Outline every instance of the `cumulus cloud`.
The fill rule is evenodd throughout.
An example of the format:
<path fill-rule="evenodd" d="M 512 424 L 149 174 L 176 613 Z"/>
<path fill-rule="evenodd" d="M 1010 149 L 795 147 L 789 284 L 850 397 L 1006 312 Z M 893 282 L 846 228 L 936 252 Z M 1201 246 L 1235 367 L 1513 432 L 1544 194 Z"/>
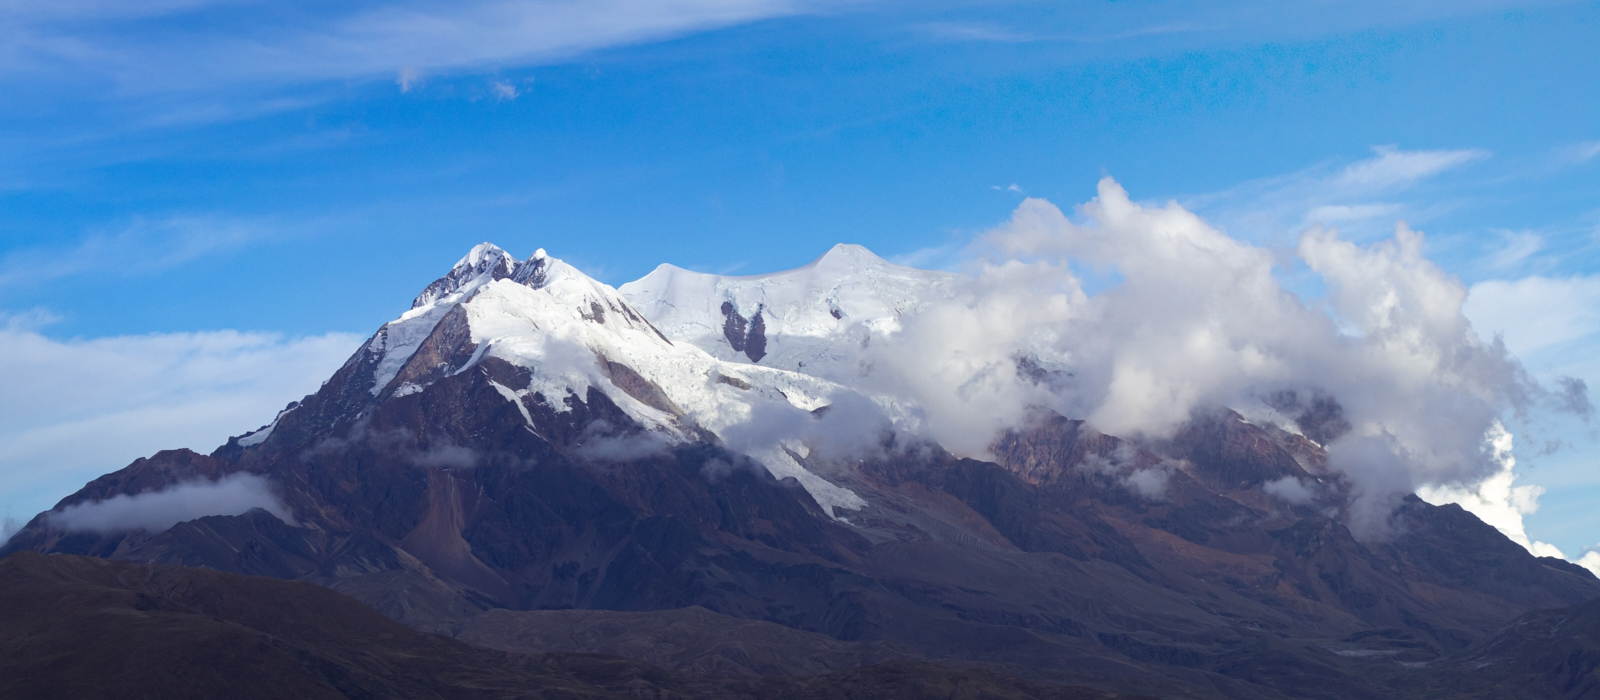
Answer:
<path fill-rule="evenodd" d="M 1329 229 L 1313 228 L 1302 234 L 1293 255 L 1320 279 L 1326 297 L 1307 300 L 1283 289 L 1275 272 L 1280 262 L 1270 250 L 1230 237 L 1180 205 L 1141 206 L 1108 177 L 1075 221 L 1043 199 L 1027 198 L 1006 223 L 983 236 L 972 279 L 949 300 L 904 319 L 896 336 L 862 351 L 873 372 L 860 385 L 880 395 L 903 397 L 910 407 L 896 421 L 962 454 L 982 456 L 998 429 L 1021 424 L 1029 405 L 1043 405 L 1114 435 L 1165 437 L 1202 407 L 1252 405 L 1286 390 L 1336 401 L 1350 430 L 1327 444 L 1331 465 L 1349 475 L 1355 486 L 1350 525 L 1366 538 L 1384 535 L 1389 512 L 1402 496 L 1424 486 L 1472 488 L 1502 473 L 1506 463 L 1486 437 L 1499 428 L 1501 415 L 1561 403 L 1529 376 L 1500 341 L 1480 338 L 1462 312 L 1467 288 L 1425 258 L 1423 235 L 1400 223 L 1390 239 L 1362 246 Z M 1394 183 L 1482 156 L 1475 153 L 1436 154 L 1414 159 L 1386 152 L 1377 163 L 1345 174 L 1360 183 Z M 1073 266 L 1115 277 L 1110 288 L 1091 295 Z M 1279 496 L 1294 499 L 1300 494 L 1282 483 Z"/>
<path fill-rule="evenodd" d="M 45 336 L 31 323 L 13 322 L 0 329 L 0 443 L 0 500 L 9 513 L 23 518 L 44 510 L 91 479 L 162 449 L 189 447 L 206 453 L 246 427 L 264 425 L 287 404 L 315 390 L 362 341 L 356 336 L 339 333 L 292 339 L 273 334 L 228 331 L 120 336 L 80 340 L 58 340 Z"/>
<path fill-rule="evenodd" d="M 1545 489 L 1535 485 L 1515 486 L 1515 459 L 1512 454 L 1513 435 L 1497 423 L 1485 438 L 1500 469 L 1476 484 L 1422 485 L 1417 492 L 1418 496 L 1433 504 L 1456 503 L 1537 556 L 1566 558 L 1558 548 L 1547 543 L 1529 540 L 1522 517 L 1535 513 L 1538 508 L 1538 499 Z"/>
<path fill-rule="evenodd" d="M 1599 578 L 1600 576 L 1600 543 L 1592 547 L 1587 549 L 1584 553 L 1576 562 L 1590 571 Z"/>
<path fill-rule="evenodd" d="M 110 533 L 138 530 L 159 533 L 180 522 L 213 515 L 232 516 L 260 507 L 286 523 L 295 524 L 292 514 L 273 494 L 270 483 L 263 477 L 251 474 L 235 474 L 213 482 L 200 481 L 177 484 L 162 490 L 131 495 L 122 494 L 105 500 L 71 505 L 47 516 L 51 525 L 65 530 Z"/>

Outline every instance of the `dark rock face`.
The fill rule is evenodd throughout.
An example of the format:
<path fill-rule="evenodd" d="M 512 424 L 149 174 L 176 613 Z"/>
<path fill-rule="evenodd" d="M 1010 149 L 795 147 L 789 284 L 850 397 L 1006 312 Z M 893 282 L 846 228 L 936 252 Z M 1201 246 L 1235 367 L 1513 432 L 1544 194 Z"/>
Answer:
<path fill-rule="evenodd" d="M 766 354 L 765 324 L 762 312 L 758 310 L 751 320 L 750 327 L 745 343 L 745 352 L 752 362 L 759 362 Z"/>
<path fill-rule="evenodd" d="M 725 301 L 720 308 L 725 320 L 723 332 L 731 347 L 737 352 L 743 352 L 745 348 L 745 341 L 748 323 L 747 319 L 738 313 L 732 303 Z"/>
<path fill-rule="evenodd" d="M 724 301 L 720 308 L 725 320 L 723 331 L 725 337 L 735 352 L 742 352 L 753 362 L 759 362 L 766 354 L 765 322 L 762 313 L 762 309 L 758 309 L 754 315 L 748 319 L 740 314 L 731 302 Z"/>

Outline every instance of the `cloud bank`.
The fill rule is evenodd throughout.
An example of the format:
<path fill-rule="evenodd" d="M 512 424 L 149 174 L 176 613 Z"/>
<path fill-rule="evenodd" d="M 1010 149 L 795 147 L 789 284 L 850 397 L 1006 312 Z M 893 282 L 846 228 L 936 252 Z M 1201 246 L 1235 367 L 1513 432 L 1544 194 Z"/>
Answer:
<path fill-rule="evenodd" d="M 269 422 L 287 403 L 304 397 L 335 371 L 362 341 L 358 336 L 336 333 L 290 340 L 275 334 L 227 331 L 120 336 L 83 340 L 53 340 L 14 317 L 0 330 L 0 442 L 0 507 L 13 516 L 29 516 L 47 509 L 91 479 L 160 450 L 186 446 L 206 453 L 232 436 Z"/>
<path fill-rule="evenodd" d="M 262 508 L 286 523 L 295 524 L 293 516 L 272 492 L 270 484 L 264 477 L 251 474 L 235 474 L 213 482 L 200 481 L 177 484 L 159 491 L 117 496 L 106 500 L 72 505 L 48 515 L 51 525 L 67 530 L 105 533 L 144 530 L 153 534 L 165 531 L 177 523 L 212 515 L 237 516 L 255 508 Z"/>
<path fill-rule="evenodd" d="M 1438 494 L 1474 494 L 1497 525 L 1530 547 L 1519 520 L 1538 496 L 1531 490 L 1493 487 L 1512 473 L 1502 415 L 1588 407 L 1588 396 L 1567 397 L 1540 387 L 1498 339 L 1484 340 L 1463 314 L 1467 288 L 1425 258 L 1423 235 L 1399 223 L 1390 239 L 1363 246 L 1344 239 L 1334 230 L 1314 226 L 1301 235 L 1292 255 L 1318 278 L 1326 296 L 1307 300 L 1283 288 L 1280 263 L 1272 251 L 1228 236 L 1176 203 L 1153 207 L 1136 203 L 1109 177 L 1076 222 L 1044 199 L 1027 198 L 1006 222 L 979 240 L 974 279 L 952 299 L 908 318 L 895 338 L 862 351 L 874 370 L 875 394 L 905 397 L 916 409 L 903 424 L 963 454 L 982 455 L 998 430 L 1023 422 L 1028 405 L 1046 406 L 1114 435 L 1167 437 L 1196 410 L 1221 404 L 1247 410 L 1279 392 L 1329 396 L 1340 405 L 1350 429 L 1326 444 L 1331 462 L 1353 485 L 1351 528 L 1367 538 L 1385 535 L 1388 515 L 1401 496 L 1429 486 Z M 1415 178 L 1480 156 L 1451 151 L 1397 162 L 1394 155 L 1338 176 L 1359 184 Z M 1090 295 L 1081 272 L 1117 280 L 1109 289 Z M 1292 500 L 1302 495 L 1283 485 L 1279 495 Z"/>

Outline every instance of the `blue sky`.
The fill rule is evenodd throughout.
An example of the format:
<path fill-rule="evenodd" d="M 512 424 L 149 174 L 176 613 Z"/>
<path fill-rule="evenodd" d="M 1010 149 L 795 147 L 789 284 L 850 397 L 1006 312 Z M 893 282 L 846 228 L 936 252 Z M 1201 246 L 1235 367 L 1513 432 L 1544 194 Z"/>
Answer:
<path fill-rule="evenodd" d="M 695 0 L 651 2 L 270 3 L 208 0 L 23 2 L 0 5 L 0 310 L 11 338 L 0 442 L 0 509 L 24 519 L 95 476 L 162 447 L 210 447 L 269 418 L 277 406 L 314 388 L 333 365 L 474 243 L 490 239 L 522 257 L 540 246 L 614 285 L 639 277 L 661 262 L 715 272 L 751 273 L 798 266 L 840 241 L 860 243 L 887 257 L 930 266 L 956 265 L 968 240 L 1005 220 L 1025 195 L 1068 207 L 1094 197 L 1096 180 L 1111 174 L 1139 201 L 1178 200 L 1235 236 L 1280 248 L 1318 221 L 1362 242 L 1389 236 L 1398 218 L 1427 233 L 1431 257 L 1476 290 L 1469 311 L 1482 332 L 1501 331 L 1535 374 L 1600 380 L 1600 257 L 1600 4 L 1593 2 L 1232 2 L 922 3 Z M 1554 418 L 1532 431 L 1568 446 L 1549 455 L 1520 449 L 1524 481 L 1547 488 L 1529 533 L 1572 554 L 1600 540 L 1600 483 L 1589 426 Z M 52 353 L 104 365 L 91 373 L 59 368 Z"/>

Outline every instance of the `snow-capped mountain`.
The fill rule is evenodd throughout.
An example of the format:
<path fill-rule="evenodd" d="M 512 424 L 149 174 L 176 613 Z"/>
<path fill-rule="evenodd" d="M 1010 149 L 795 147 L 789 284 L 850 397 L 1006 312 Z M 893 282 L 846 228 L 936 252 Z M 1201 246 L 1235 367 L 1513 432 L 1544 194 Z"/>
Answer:
<path fill-rule="evenodd" d="M 634 450 L 649 448 L 652 441 L 670 445 L 721 436 L 729 427 L 747 424 L 755 411 L 782 405 L 810 412 L 831 404 L 840 386 L 807 374 L 719 359 L 691 343 L 675 342 L 639 314 L 621 293 L 540 250 L 521 263 L 499 247 L 486 243 L 478 245 L 415 299 L 411 309 L 382 327 L 345 366 L 369 369 L 372 403 L 422 392 L 436 380 L 476 367 L 487 357 L 527 370 L 528 384 L 512 386 L 490 381 L 495 390 L 521 411 L 530 432 L 539 433 L 527 402 L 563 414 L 593 390 L 602 393 L 645 431 L 626 438 L 599 428 L 585 436 L 580 448 L 626 440 Z M 857 508 L 862 499 L 799 466 L 789 450 L 807 451 L 802 444 L 744 445 L 777 478 L 795 477 L 824 508 Z M 265 441 L 273 426 L 238 439 L 246 447 Z"/>
<path fill-rule="evenodd" d="M 727 617 L 769 621 L 898 654 L 1024 669 L 1041 678 L 1166 697 L 1394 697 L 1372 679 L 1371 659 L 1418 663 L 1445 658 L 1527 611 L 1571 605 L 1600 595 L 1600 579 L 1565 561 L 1537 558 L 1461 508 L 1407 500 L 1394 512 L 1395 536 L 1384 542 L 1358 542 L 1341 519 L 1344 491 L 1319 443 L 1224 410 L 1193 416 L 1169 441 L 1129 440 L 1097 432 L 1083 421 L 1047 412 L 997 436 L 987 460 L 957 458 L 927 434 L 910 435 L 862 418 L 892 397 L 861 395 L 861 348 L 894 336 L 903 320 L 961 290 L 959 277 L 892 265 L 855 246 L 839 246 L 804 268 L 757 277 L 720 277 L 665 267 L 616 290 L 539 251 L 523 261 L 485 243 L 473 249 L 358 350 L 317 392 L 207 456 L 184 450 L 164 451 L 95 480 L 17 532 L 0 553 L 24 549 L 211 568 L 308 581 L 338 589 L 410 625 L 451 635 L 488 610 L 600 609 L 648 612 L 698 606 Z M 151 532 L 121 516 L 226 486 L 265 489 L 274 509 L 230 509 Z M 819 447 L 853 429 L 868 448 L 841 458 Z M 1266 484 L 1299 484 L 1295 499 L 1271 496 Z"/>

